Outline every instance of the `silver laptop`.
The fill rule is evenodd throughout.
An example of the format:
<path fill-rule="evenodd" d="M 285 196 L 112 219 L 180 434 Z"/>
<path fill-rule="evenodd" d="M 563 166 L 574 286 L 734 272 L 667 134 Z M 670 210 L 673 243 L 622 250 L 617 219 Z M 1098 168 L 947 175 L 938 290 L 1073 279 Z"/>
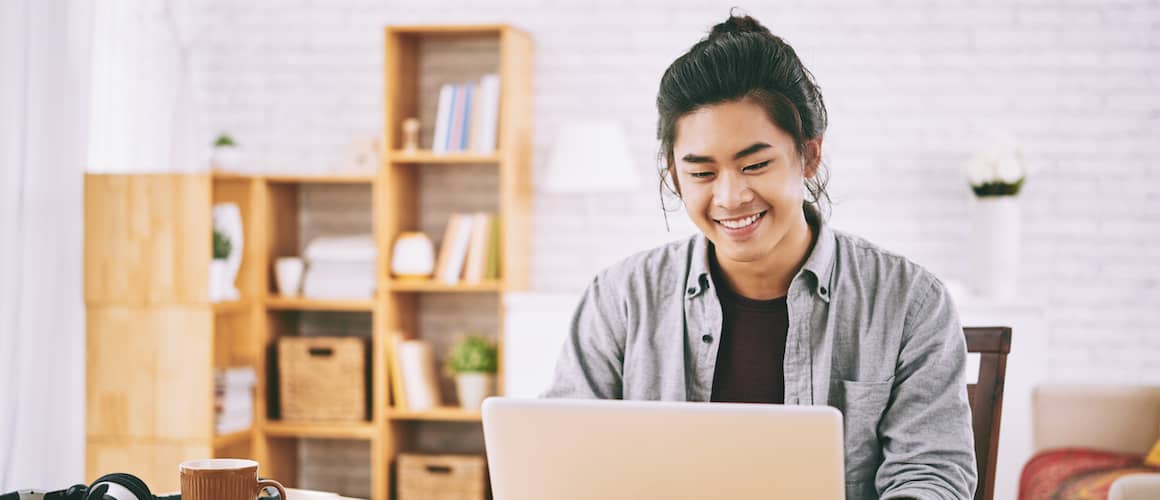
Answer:
<path fill-rule="evenodd" d="M 488 398 L 483 405 L 483 427 L 494 500 L 591 500 L 698 499 L 765 500 L 773 498 L 831 500 L 845 498 L 841 414 L 835 409 L 823 406 L 794 406 L 743 404 L 629 401 Z"/>

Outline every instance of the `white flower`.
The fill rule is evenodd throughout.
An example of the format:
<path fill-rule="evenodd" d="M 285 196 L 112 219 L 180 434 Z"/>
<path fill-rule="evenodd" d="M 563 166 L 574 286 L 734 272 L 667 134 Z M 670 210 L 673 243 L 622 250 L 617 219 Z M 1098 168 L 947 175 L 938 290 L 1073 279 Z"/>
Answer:
<path fill-rule="evenodd" d="M 964 169 L 969 182 L 973 186 L 979 186 L 989 183 L 1015 184 L 1027 175 L 1027 165 L 1014 137 L 1010 132 L 992 132 L 985 144 L 964 164 Z"/>

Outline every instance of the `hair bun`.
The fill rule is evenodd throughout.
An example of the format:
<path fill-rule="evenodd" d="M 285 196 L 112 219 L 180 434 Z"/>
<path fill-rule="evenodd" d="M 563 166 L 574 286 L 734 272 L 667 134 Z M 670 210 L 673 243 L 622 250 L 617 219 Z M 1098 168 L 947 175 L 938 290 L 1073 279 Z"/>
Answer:
<path fill-rule="evenodd" d="M 758 21 L 749 15 L 739 16 L 731 13 L 729 18 L 723 22 L 718 24 L 713 27 L 709 35 L 710 40 L 714 39 L 727 34 L 736 33 L 750 33 L 771 34 L 771 32 Z"/>

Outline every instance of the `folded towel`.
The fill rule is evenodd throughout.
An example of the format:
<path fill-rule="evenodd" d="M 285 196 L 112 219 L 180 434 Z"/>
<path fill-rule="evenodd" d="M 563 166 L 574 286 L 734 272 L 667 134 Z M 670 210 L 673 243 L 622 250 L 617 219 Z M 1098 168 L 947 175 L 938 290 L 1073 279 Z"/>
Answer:
<path fill-rule="evenodd" d="M 374 262 L 378 254 L 372 234 L 364 234 L 366 235 L 317 237 L 308 243 L 303 253 L 303 257 L 310 263 L 317 261 L 348 262 Z"/>

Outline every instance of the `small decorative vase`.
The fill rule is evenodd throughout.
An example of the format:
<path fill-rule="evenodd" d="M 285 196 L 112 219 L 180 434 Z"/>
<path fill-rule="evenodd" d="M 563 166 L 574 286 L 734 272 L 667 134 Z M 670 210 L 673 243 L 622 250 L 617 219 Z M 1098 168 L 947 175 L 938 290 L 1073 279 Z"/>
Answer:
<path fill-rule="evenodd" d="M 211 156 L 211 165 L 214 170 L 230 172 L 242 172 L 243 154 L 237 146 L 220 146 L 213 149 Z"/>
<path fill-rule="evenodd" d="M 411 153 L 419 149 L 419 141 L 418 137 L 420 128 L 420 123 L 418 119 L 414 118 L 407 118 L 403 123 L 402 127 L 404 133 L 403 150 Z"/>
<path fill-rule="evenodd" d="M 218 300 L 237 300 L 241 297 L 239 290 L 234 286 L 241 264 L 244 246 L 244 234 L 243 221 L 240 209 L 235 203 L 217 203 L 213 207 L 213 227 L 227 236 L 231 243 L 230 254 L 225 258 L 227 273 Z"/>
<path fill-rule="evenodd" d="M 434 247 L 432 241 L 422 232 L 407 232 L 400 235 L 396 241 L 392 252 L 391 271 L 398 279 L 427 279 L 434 273 Z"/>
<path fill-rule="evenodd" d="M 213 259 L 211 263 L 209 271 L 209 298 L 210 302 L 218 302 L 228 300 L 229 295 L 228 290 L 233 287 L 230 278 L 230 271 L 229 262 L 224 259 Z"/>
<path fill-rule="evenodd" d="M 1016 196 L 989 196 L 977 198 L 973 213 L 972 244 L 974 252 L 972 256 L 974 287 L 979 296 L 991 299 L 1008 300 L 1015 298 L 1017 294 L 1017 280 L 1020 268 L 1021 234 L 1020 206 Z"/>
<path fill-rule="evenodd" d="M 456 375 L 456 381 L 457 393 L 461 408 L 471 411 L 480 411 L 484 399 L 494 394 L 495 382 L 495 375 L 488 373 L 482 373 L 472 372 L 470 373 L 461 373 Z"/>
<path fill-rule="evenodd" d="M 279 295 L 291 297 L 299 295 L 301 288 L 305 265 L 304 259 L 297 257 L 282 257 L 275 260 L 275 277 Z"/>

